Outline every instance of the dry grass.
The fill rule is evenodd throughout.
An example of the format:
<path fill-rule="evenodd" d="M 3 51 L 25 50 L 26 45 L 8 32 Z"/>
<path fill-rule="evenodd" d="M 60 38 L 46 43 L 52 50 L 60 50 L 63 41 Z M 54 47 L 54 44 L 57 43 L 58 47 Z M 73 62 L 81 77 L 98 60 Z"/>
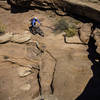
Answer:
<path fill-rule="evenodd" d="M 4 24 L 0 23 L 0 35 L 5 33 L 6 27 Z"/>
<path fill-rule="evenodd" d="M 67 29 L 68 29 L 68 23 L 64 20 L 66 19 L 61 19 L 54 25 L 55 29 L 54 27 L 54 32 L 59 34 L 60 33 Z"/>
<path fill-rule="evenodd" d="M 75 25 L 76 24 L 74 24 L 70 22 L 66 22 L 66 20 L 64 19 L 60 19 L 55 25 L 54 33 L 56 34 L 60 34 L 61 32 L 65 32 L 66 36 L 68 37 L 72 37 L 77 34 L 77 29 Z"/>

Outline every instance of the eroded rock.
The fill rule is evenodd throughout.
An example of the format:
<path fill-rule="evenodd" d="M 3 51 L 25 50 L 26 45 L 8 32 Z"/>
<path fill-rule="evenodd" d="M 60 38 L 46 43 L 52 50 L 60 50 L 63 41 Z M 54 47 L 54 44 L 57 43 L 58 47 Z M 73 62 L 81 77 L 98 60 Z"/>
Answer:
<path fill-rule="evenodd" d="M 8 4 L 20 6 L 24 6 L 25 7 L 29 6 L 31 2 L 31 0 L 7 0 Z"/>
<path fill-rule="evenodd" d="M 19 88 L 24 91 L 29 91 L 31 87 L 31 85 L 29 84 L 25 84 Z"/>
<path fill-rule="evenodd" d="M 100 55 L 100 29 L 96 28 L 94 32 L 94 38 L 96 41 L 95 45 L 97 46 L 96 52 L 97 51 Z"/>
<path fill-rule="evenodd" d="M 31 34 L 21 34 L 17 33 L 19 34 L 13 34 L 12 38 L 11 39 L 12 42 L 19 43 L 23 43 L 28 41 L 31 40 Z"/>
<path fill-rule="evenodd" d="M 7 33 L 0 36 L 0 43 L 4 43 L 10 41 L 11 37 L 12 37 L 12 33 Z"/>
<path fill-rule="evenodd" d="M 32 73 L 32 75 L 36 74 L 36 77 L 34 77 L 38 79 L 34 80 L 33 78 L 33 81 L 39 82 L 35 84 L 37 85 L 36 86 L 38 85 L 38 87 L 36 87 L 36 91 L 35 91 L 33 98 L 35 97 L 35 94 L 39 93 L 44 94 L 52 94 L 52 91 L 51 86 L 53 81 L 55 64 L 55 60 L 50 52 L 46 50 L 45 46 L 41 43 L 41 44 L 38 42 L 37 41 L 33 42 L 31 40 L 31 42 L 19 44 L 19 43 L 10 42 L 3 44 L 1 50 L 2 56 L 0 56 L 0 60 L 3 62 L 7 62 L 11 64 L 11 66 L 15 65 L 17 66 L 16 70 L 17 68 L 17 74 L 16 76 L 20 78 L 25 78 L 31 76 Z M 22 88 L 21 89 L 26 91 L 27 90 L 31 87 L 30 86 L 26 87 L 28 86 L 22 86 Z M 41 91 L 38 90 L 40 85 L 39 84 L 41 84 Z M 32 86 L 33 90 L 35 89 L 35 86 Z M 16 35 L 19 36 L 19 34 Z M 40 77 L 37 77 L 38 76 Z M 19 94 L 20 96 L 20 93 Z"/>
<path fill-rule="evenodd" d="M 42 65 L 40 67 L 40 76 L 41 90 L 41 94 L 44 94 L 42 95 L 47 94 L 52 94 L 52 92 L 53 92 L 51 87 L 52 85 L 53 78 L 54 76 L 53 77 L 54 74 L 56 63 L 55 59 L 49 54 L 51 53 L 45 52 L 44 53 L 42 56 Z"/>
<path fill-rule="evenodd" d="M 88 44 L 90 37 L 92 31 L 91 30 L 92 24 L 90 23 L 85 23 L 87 24 L 83 24 L 79 27 L 81 27 L 79 30 L 79 35 L 80 39 L 83 43 Z"/>
<path fill-rule="evenodd" d="M 44 6 L 48 7 L 48 6 L 52 8 L 59 9 L 65 12 L 70 12 L 78 15 L 83 16 L 96 21 L 99 22 L 100 22 L 100 6 L 99 8 L 100 1 L 98 0 L 37 0 L 39 1 L 35 0 L 7 0 L 10 5 L 15 5 L 13 6 L 17 5 L 15 6 L 21 6 L 22 8 L 28 6 L 28 7 L 32 4 L 35 6 L 46 7 Z"/>
<path fill-rule="evenodd" d="M 24 77 L 31 74 L 32 73 L 31 68 L 27 67 L 19 67 L 17 68 L 18 74 L 20 77 Z"/>
<path fill-rule="evenodd" d="M 0 36 L 0 43 L 5 43 L 11 41 L 12 42 L 19 43 L 23 43 L 28 41 L 31 40 L 31 36 L 32 38 L 31 34 L 25 33 L 26 34 L 14 33 L 8 33 L 10 32 L 6 33 Z"/>
<path fill-rule="evenodd" d="M 35 100 L 58 100 L 58 98 L 56 96 L 52 95 L 44 95 L 40 96 L 34 99 Z"/>
<path fill-rule="evenodd" d="M 54 71 L 56 62 L 55 63 L 55 59 L 50 55 L 50 52 L 45 51 L 44 46 L 45 45 L 40 45 L 37 41 L 35 45 L 35 43 L 31 43 L 27 44 L 27 53 L 28 51 L 27 56 L 29 59 L 36 59 L 34 60 L 38 59 L 38 65 L 40 70 L 39 73 L 39 78 L 41 86 L 41 94 L 44 94 L 42 95 L 47 94 L 52 94 L 51 83 L 52 85 Z"/>

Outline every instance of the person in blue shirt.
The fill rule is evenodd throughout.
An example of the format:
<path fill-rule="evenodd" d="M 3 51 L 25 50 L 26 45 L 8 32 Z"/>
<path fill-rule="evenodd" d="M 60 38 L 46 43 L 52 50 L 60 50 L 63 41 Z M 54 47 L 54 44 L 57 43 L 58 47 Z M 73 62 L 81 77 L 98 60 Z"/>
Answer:
<path fill-rule="evenodd" d="M 36 21 L 37 22 L 41 25 L 42 25 L 37 17 L 35 17 L 29 21 L 31 21 L 31 26 L 29 28 L 30 32 L 35 35 L 36 34 L 38 34 L 42 36 L 43 37 L 44 37 L 44 33 L 43 32 L 39 27 L 40 26 L 36 25 Z"/>
<path fill-rule="evenodd" d="M 40 25 L 40 22 L 38 18 L 36 17 L 35 16 L 32 20 L 31 25 L 32 23 L 32 27 L 34 27 L 36 24 L 37 21 Z"/>

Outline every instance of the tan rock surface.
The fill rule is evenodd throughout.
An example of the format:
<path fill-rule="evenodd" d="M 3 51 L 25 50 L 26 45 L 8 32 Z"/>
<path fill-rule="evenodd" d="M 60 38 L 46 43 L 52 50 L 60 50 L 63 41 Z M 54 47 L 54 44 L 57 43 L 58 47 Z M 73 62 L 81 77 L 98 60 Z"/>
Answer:
<path fill-rule="evenodd" d="M 95 45 L 97 46 L 97 50 L 96 48 L 97 53 L 99 53 L 100 55 L 100 29 L 96 29 L 94 32 L 94 38 L 96 41 Z"/>
<path fill-rule="evenodd" d="M 91 23 L 87 23 L 80 26 L 82 27 L 79 29 L 79 35 L 80 39 L 83 43 L 88 44 L 90 37 L 92 31 L 91 30 L 92 24 Z"/>

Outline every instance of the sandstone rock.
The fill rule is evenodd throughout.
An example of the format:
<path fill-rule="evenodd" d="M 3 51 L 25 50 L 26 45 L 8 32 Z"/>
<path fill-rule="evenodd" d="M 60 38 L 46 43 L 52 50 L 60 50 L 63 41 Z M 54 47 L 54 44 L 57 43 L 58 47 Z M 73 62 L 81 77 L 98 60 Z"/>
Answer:
<path fill-rule="evenodd" d="M 20 6 L 24 6 L 25 7 L 30 5 L 31 0 L 7 0 L 8 4 Z"/>
<path fill-rule="evenodd" d="M 96 0 L 38 0 L 39 1 L 35 0 L 7 0 L 9 4 L 19 6 L 23 7 L 22 8 L 26 6 L 30 6 L 30 4 L 32 4 L 36 6 L 37 5 L 41 7 L 48 6 L 58 9 L 61 8 L 59 9 L 66 12 L 67 11 L 78 15 L 83 16 L 96 21 L 99 22 L 100 22 L 100 5 L 99 7 L 100 2 L 100 1 Z M 99 2 L 99 3 L 95 3 L 95 2 Z M 88 3 L 86 2 L 88 1 Z"/>
<path fill-rule="evenodd" d="M 31 85 L 29 84 L 25 84 L 19 88 L 24 91 L 29 91 L 31 87 Z"/>
<path fill-rule="evenodd" d="M 31 87 L 31 85 L 29 84 L 25 84 L 19 88 L 24 91 L 29 91 Z"/>
<path fill-rule="evenodd" d="M 44 95 L 40 96 L 34 99 L 35 100 L 58 100 L 58 98 L 56 96 L 52 95 Z"/>
<path fill-rule="evenodd" d="M 35 59 L 33 60 L 40 62 L 40 58 L 42 53 L 40 49 L 39 51 L 39 47 L 38 49 L 35 42 L 29 42 L 31 43 L 27 43 L 26 46 L 26 50 L 27 54 L 26 52 L 26 57 L 31 60 Z"/>
<path fill-rule="evenodd" d="M 13 34 L 13 37 L 11 39 L 12 42 L 19 43 L 23 43 L 29 41 L 31 39 L 31 35 L 29 34 Z"/>
<path fill-rule="evenodd" d="M 90 2 L 94 3 L 98 3 L 100 1 L 98 0 L 87 0 Z"/>
<path fill-rule="evenodd" d="M 22 79 L 23 80 L 25 78 L 29 78 L 28 74 L 29 75 L 31 76 L 31 73 L 34 72 L 32 75 L 34 75 L 35 72 L 37 76 L 38 72 L 39 74 L 39 78 L 41 79 L 39 79 L 41 86 L 41 94 L 52 94 L 51 83 L 52 85 L 54 71 L 55 65 L 55 60 L 50 52 L 47 52 L 45 47 L 44 44 L 41 43 L 36 41 L 34 42 L 28 42 L 24 44 L 25 43 L 21 44 L 17 44 L 20 42 L 18 41 L 21 41 L 20 43 L 24 42 L 21 40 L 23 40 L 24 34 L 13 34 L 13 37 L 11 39 L 12 42 L 14 42 L 14 40 L 18 40 L 17 41 L 18 43 L 9 43 L 3 45 L 1 49 L 2 49 L 2 52 L 1 53 L 5 56 L 1 57 L 0 58 L 1 59 L 3 59 L 3 61 L 8 62 L 10 62 L 10 65 L 15 65 L 17 70 L 17 75 L 16 75 L 17 77 Z M 33 83 L 37 85 L 38 85 L 36 88 L 34 87 L 35 85 L 32 87 L 36 90 L 34 90 L 34 94 L 40 93 L 39 92 L 39 87 L 38 89 L 39 85 L 39 83 L 37 83 L 38 79 L 36 75 L 34 82 L 36 81 L 36 83 Z M 21 85 L 23 84 L 19 85 L 23 87 L 21 89 L 21 90 L 25 90 L 25 91 L 29 89 L 31 87 L 29 86 L 23 86 Z M 27 35 L 25 33 L 25 39 Z M 36 95 L 32 96 L 35 97 L 35 96 Z M 17 36 L 17 39 L 16 38 Z M 21 77 L 18 77 L 19 76 Z M 26 76 L 28 77 L 25 77 Z"/>
<path fill-rule="evenodd" d="M 96 41 L 95 45 L 97 46 L 96 52 L 97 51 L 100 55 L 100 29 L 97 28 L 94 32 L 94 38 Z"/>
<path fill-rule="evenodd" d="M 47 94 L 52 94 L 51 86 L 53 78 L 53 76 L 55 65 L 55 61 L 53 57 L 47 52 L 46 53 L 45 49 L 44 45 L 43 45 L 38 42 L 34 43 L 28 43 L 27 46 L 27 57 L 32 60 L 33 60 L 33 59 L 38 61 L 39 69 L 40 69 L 39 73 L 41 88 L 41 94 L 44 94 L 42 95 Z"/>
<path fill-rule="evenodd" d="M 7 33 L 0 36 L 0 43 L 4 43 L 10 41 L 11 37 L 12 37 L 12 33 Z"/>
<path fill-rule="evenodd" d="M 91 23 L 87 23 L 80 26 L 82 27 L 79 29 L 79 35 L 80 39 L 83 43 L 88 44 L 91 33 L 92 32 L 91 29 L 92 24 Z"/>
<path fill-rule="evenodd" d="M 30 74 L 31 74 L 31 69 L 27 67 L 19 67 L 17 68 L 18 74 L 20 77 L 24 77 Z"/>
<path fill-rule="evenodd" d="M 41 58 L 42 58 L 42 65 L 40 67 L 40 74 L 39 72 L 40 78 L 41 90 L 41 94 L 43 95 L 47 95 L 50 94 L 48 95 L 52 94 L 51 83 L 52 85 L 53 77 L 55 76 L 53 76 L 56 63 L 55 59 L 49 54 L 51 53 L 45 52 L 44 53 Z"/>

